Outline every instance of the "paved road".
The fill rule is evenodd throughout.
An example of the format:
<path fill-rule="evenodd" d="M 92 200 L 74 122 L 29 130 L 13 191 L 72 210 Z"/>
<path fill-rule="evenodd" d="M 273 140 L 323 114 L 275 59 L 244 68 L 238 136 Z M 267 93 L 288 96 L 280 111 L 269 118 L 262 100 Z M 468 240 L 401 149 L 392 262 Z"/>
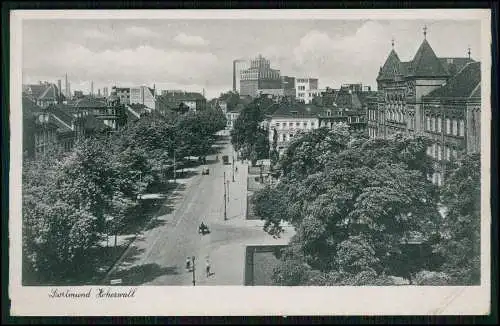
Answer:
<path fill-rule="evenodd" d="M 221 155 L 228 155 L 231 162 L 233 153 L 231 146 L 227 140 L 218 156 L 220 161 L 215 161 L 215 155 L 207 156 L 207 165 L 210 170 L 210 175 L 201 175 L 201 167 L 197 169 L 196 174 L 185 183 L 185 188 L 180 190 L 165 201 L 164 205 L 171 207 L 172 212 L 158 217 L 155 222 L 153 227 L 141 234 L 138 238 L 130 247 L 114 272 L 110 275 L 109 279 L 121 278 L 124 284 L 159 285 L 192 285 L 192 274 L 185 271 L 184 267 L 187 256 L 196 255 L 197 271 L 196 280 L 204 279 L 205 257 L 208 253 L 207 248 L 220 239 L 217 224 L 224 224 L 224 171 L 228 180 L 232 179 L 232 165 L 222 165 L 221 160 Z M 202 220 L 214 231 L 209 235 L 202 236 L 197 233 L 197 229 Z M 232 184 L 228 187 L 230 200 Z"/>

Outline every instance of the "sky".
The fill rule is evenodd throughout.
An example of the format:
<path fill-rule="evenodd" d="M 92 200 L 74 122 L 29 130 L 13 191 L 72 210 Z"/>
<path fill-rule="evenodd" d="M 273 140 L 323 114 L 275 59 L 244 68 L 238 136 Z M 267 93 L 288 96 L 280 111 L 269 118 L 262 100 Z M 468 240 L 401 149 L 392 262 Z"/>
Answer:
<path fill-rule="evenodd" d="M 395 49 L 402 61 L 411 60 L 423 40 L 423 27 L 427 25 L 427 39 L 438 57 L 466 57 L 469 45 L 474 59 L 480 59 L 481 29 L 479 20 L 293 20 L 220 19 L 215 20 L 187 19 L 161 19 L 149 20 L 113 19 L 105 20 L 41 19 L 23 21 L 23 64 L 22 71 L 24 84 L 42 81 L 56 82 L 60 78 L 64 89 L 64 77 L 67 72 L 72 90 L 89 91 L 92 80 L 95 89 L 116 85 L 121 87 L 145 85 L 159 89 L 175 89 L 202 92 L 204 88 L 208 99 L 232 89 L 232 61 L 236 59 L 253 58 L 260 54 L 271 60 L 271 67 L 288 76 L 319 78 L 319 88 L 338 87 L 344 83 L 362 83 L 376 88 L 376 77 L 391 49 L 391 39 L 394 39 Z"/>

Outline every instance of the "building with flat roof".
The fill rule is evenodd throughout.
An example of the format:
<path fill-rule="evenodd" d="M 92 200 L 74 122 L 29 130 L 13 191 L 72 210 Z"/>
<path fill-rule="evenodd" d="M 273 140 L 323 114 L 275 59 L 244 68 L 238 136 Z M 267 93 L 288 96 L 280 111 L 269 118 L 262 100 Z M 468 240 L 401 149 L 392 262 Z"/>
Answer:
<path fill-rule="evenodd" d="M 282 85 L 280 71 L 276 69 L 271 68 L 269 60 L 260 55 L 251 61 L 248 69 L 241 71 L 240 92 L 240 96 L 245 96 L 258 97 L 258 90 L 271 89 L 280 89 Z"/>

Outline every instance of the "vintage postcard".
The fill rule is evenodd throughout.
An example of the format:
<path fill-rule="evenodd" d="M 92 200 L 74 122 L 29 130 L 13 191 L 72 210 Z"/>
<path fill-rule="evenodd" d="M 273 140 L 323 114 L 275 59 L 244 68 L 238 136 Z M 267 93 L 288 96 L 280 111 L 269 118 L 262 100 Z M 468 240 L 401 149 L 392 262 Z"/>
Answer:
<path fill-rule="evenodd" d="M 490 312 L 490 118 L 491 23 L 489 10 L 131 10 L 11 11 L 10 128 L 10 249 L 9 294 L 13 316 L 333 315 L 484 315 Z"/>

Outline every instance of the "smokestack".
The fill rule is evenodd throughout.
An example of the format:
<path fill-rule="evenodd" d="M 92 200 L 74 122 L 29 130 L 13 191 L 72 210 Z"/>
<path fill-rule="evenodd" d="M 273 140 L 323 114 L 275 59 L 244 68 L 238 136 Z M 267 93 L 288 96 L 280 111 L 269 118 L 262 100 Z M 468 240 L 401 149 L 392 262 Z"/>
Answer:
<path fill-rule="evenodd" d="M 69 92 L 69 87 L 67 73 L 65 75 L 65 90 L 66 96 L 68 99 L 71 95 L 70 90 Z"/>
<path fill-rule="evenodd" d="M 62 86 L 61 80 L 58 80 L 57 84 L 58 86 L 58 97 L 61 97 L 62 93 L 61 84 Z"/>
<path fill-rule="evenodd" d="M 94 91 L 93 88 L 94 86 L 93 81 L 91 81 L 91 89 L 90 94 L 93 98 Z"/>

